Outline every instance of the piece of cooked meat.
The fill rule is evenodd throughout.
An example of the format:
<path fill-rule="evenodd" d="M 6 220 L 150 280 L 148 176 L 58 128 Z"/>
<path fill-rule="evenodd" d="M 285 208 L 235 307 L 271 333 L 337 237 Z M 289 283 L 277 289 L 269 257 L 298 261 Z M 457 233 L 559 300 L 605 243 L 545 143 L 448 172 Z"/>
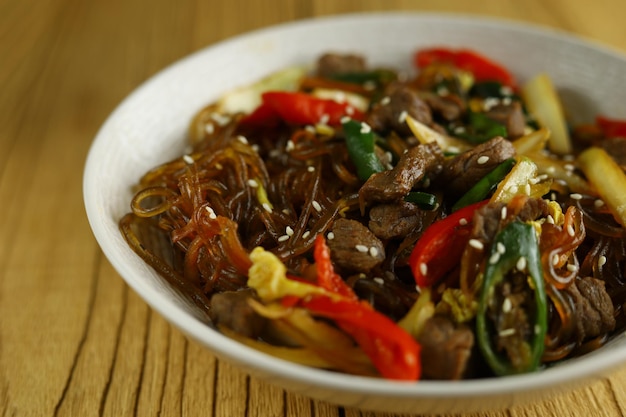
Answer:
<path fill-rule="evenodd" d="M 383 243 L 366 227 L 358 221 L 342 218 L 335 221 L 331 229 L 334 235 L 333 239 L 328 240 L 328 245 L 330 249 L 333 262 L 341 268 L 350 271 L 363 272 L 367 272 L 380 264 L 385 258 L 385 249 Z"/>

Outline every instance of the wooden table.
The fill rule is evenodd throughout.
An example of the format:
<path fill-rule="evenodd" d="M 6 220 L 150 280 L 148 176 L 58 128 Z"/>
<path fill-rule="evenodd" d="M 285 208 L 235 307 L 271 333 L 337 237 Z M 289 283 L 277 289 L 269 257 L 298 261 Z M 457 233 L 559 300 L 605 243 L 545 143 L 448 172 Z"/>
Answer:
<path fill-rule="evenodd" d="M 383 416 L 339 407 L 287 393 L 216 360 L 212 355 L 168 325 L 126 286 L 104 257 L 90 231 L 83 209 L 81 183 L 83 166 L 90 143 L 103 120 L 129 92 L 161 68 L 194 51 L 231 36 L 260 27 L 296 19 L 347 12 L 398 9 L 477 13 L 537 23 L 577 33 L 626 52 L 625 5 L 622 0 L 485 0 L 481 1 L 451 0 L 431 1 L 375 0 L 182 0 L 178 1 L 158 0 L 0 0 L 0 416 L 234 416 Z M 626 414 L 626 371 L 620 371 L 587 387 L 529 406 L 474 416 L 621 416 Z"/>

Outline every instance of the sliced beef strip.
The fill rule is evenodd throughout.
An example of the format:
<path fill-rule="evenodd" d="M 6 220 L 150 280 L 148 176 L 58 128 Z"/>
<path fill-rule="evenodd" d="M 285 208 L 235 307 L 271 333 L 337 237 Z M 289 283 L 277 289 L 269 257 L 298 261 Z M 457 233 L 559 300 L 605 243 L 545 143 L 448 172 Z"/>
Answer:
<path fill-rule="evenodd" d="M 497 136 L 486 142 L 481 144 L 470 150 L 459 155 L 446 163 L 438 180 L 446 188 L 446 192 L 455 197 L 459 197 L 467 191 L 483 177 L 507 159 L 515 156 L 516 152 L 514 147 L 511 142 L 499 136 Z"/>
<path fill-rule="evenodd" d="M 244 336 L 252 338 L 258 337 L 262 332 L 267 321 L 266 319 L 255 312 L 249 304 L 248 299 L 257 297 L 253 289 L 245 289 L 237 291 L 228 291 L 216 294 L 211 297 L 211 306 L 210 315 L 211 319 L 215 325 L 223 325 Z"/>
<path fill-rule="evenodd" d="M 610 298 L 606 290 L 604 281 L 590 277 L 586 278 L 576 279 L 574 283 L 564 290 L 571 298 L 576 306 L 575 310 L 576 314 L 574 321 L 576 323 L 575 330 L 575 338 L 579 343 L 586 339 L 596 337 L 611 331 L 615 328 L 614 307 Z"/>
<path fill-rule="evenodd" d="M 466 106 L 463 100 L 458 95 L 454 94 L 441 95 L 430 92 L 420 92 L 421 97 L 431 109 L 434 114 L 437 114 L 445 120 L 449 122 L 459 119 L 466 111 Z"/>
<path fill-rule="evenodd" d="M 507 130 L 507 135 L 509 139 L 514 139 L 523 136 L 525 132 L 526 122 L 522 107 L 519 101 L 513 101 L 509 104 L 499 103 L 490 108 L 486 113 L 487 117 L 505 126 Z"/>
<path fill-rule="evenodd" d="M 442 316 L 434 316 L 428 320 L 418 338 L 421 348 L 422 374 L 424 378 L 440 380 L 460 380 L 465 374 L 474 344 L 474 336 L 471 329 L 463 325 L 456 327 L 452 321 Z"/>
<path fill-rule="evenodd" d="M 373 174 L 363 185 L 359 191 L 359 196 L 362 202 L 389 202 L 398 201 L 408 194 L 411 190 L 426 174 L 437 175 L 441 169 L 444 159 L 442 151 L 436 143 L 422 144 L 415 147 L 411 148 L 401 156 L 397 164 L 393 169 Z"/>
<path fill-rule="evenodd" d="M 414 204 L 408 202 L 400 201 L 396 203 L 381 204 L 371 208 L 369 214 L 370 219 L 368 225 L 369 229 L 380 239 L 384 239 L 403 238 L 416 228 L 421 227 L 422 223 L 422 219 L 421 210 Z"/>
<path fill-rule="evenodd" d="M 384 131 L 393 130 L 401 136 L 407 136 L 412 133 L 406 123 L 404 115 L 408 115 L 417 120 L 427 125 L 432 124 L 432 114 L 429 106 L 422 100 L 417 92 L 405 84 L 397 83 L 392 83 L 385 89 L 385 94 L 388 99 L 382 100 L 373 106 L 367 117 L 366 121 L 375 131 Z"/>
<path fill-rule="evenodd" d="M 348 271 L 363 272 L 367 272 L 382 263 L 385 258 L 385 251 L 383 243 L 366 227 L 359 222 L 351 219 L 341 218 L 335 221 L 331 229 L 334 235 L 333 239 L 328 240 L 328 244 L 330 249 L 333 262 L 339 267 Z"/>
<path fill-rule="evenodd" d="M 324 77 L 329 77 L 336 74 L 359 72 L 365 71 L 366 67 L 366 61 L 364 57 L 360 55 L 348 54 L 326 53 L 319 58 L 317 62 L 317 75 Z"/>

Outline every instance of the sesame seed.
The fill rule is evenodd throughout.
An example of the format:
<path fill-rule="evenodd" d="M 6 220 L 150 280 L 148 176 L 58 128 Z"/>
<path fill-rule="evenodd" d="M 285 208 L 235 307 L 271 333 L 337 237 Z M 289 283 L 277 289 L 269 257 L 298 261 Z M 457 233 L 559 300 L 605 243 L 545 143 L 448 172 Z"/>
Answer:
<path fill-rule="evenodd" d="M 333 232 L 331 231 L 332 232 L 328 232 L 327 237 L 328 240 L 333 240 L 335 236 Z"/>
<path fill-rule="evenodd" d="M 286 215 L 289 215 L 290 214 L 290 210 L 287 208 L 285 208 L 281 210 L 282 213 Z"/>
<path fill-rule="evenodd" d="M 330 118 L 331 117 L 327 114 L 324 114 L 320 117 L 319 122 L 321 124 L 327 124 Z"/>
<path fill-rule="evenodd" d="M 258 182 L 254 179 L 249 179 L 247 182 L 248 185 L 253 188 L 257 188 L 259 186 Z"/>
<path fill-rule="evenodd" d="M 273 210 L 270 204 L 266 203 L 263 203 L 262 206 L 267 212 L 272 213 Z"/>
<path fill-rule="evenodd" d="M 218 170 L 222 170 L 223 169 L 223 165 L 222 164 L 218 162 L 218 163 L 215 164 L 215 168 Z"/>
<path fill-rule="evenodd" d="M 572 193 L 574 194 L 570 194 L 570 198 L 574 199 L 575 200 L 580 200 L 582 199 L 582 195 L 578 193 Z"/>
<path fill-rule="evenodd" d="M 479 250 L 483 250 L 484 249 L 484 245 L 480 240 L 476 239 L 470 239 L 468 243 L 472 247 Z"/>
<path fill-rule="evenodd" d="M 463 218 L 462 217 L 459 221 L 459 225 L 464 226 L 468 224 L 468 223 L 467 219 Z"/>
<path fill-rule="evenodd" d="M 210 135 L 214 133 L 215 129 L 213 124 L 211 123 L 209 123 L 205 125 L 205 129 L 204 129 L 206 133 Z"/>
<path fill-rule="evenodd" d="M 514 194 L 517 193 L 518 189 L 518 186 L 514 185 L 513 185 L 509 187 L 508 186 L 507 191 Z"/>
<path fill-rule="evenodd" d="M 210 219 L 214 219 L 213 220 L 217 218 L 216 214 L 213 209 L 209 206 L 206 206 L 205 209 L 208 213 Z"/>
<path fill-rule="evenodd" d="M 192 164 L 195 162 L 193 158 L 192 157 L 188 155 L 184 155 L 183 158 L 184 162 L 191 165 Z"/>
<path fill-rule="evenodd" d="M 459 148 L 455 146 L 450 146 L 447 148 L 447 152 L 454 154 L 457 154 L 461 152 L 460 148 Z"/>
<path fill-rule="evenodd" d="M 565 164 L 564 167 L 565 170 L 570 171 L 574 171 L 575 167 L 573 164 Z"/>
<path fill-rule="evenodd" d="M 277 242 L 283 242 L 287 241 L 290 237 L 289 235 L 284 235 L 280 236 L 277 240 L 279 241 Z"/>
<path fill-rule="evenodd" d="M 390 97 L 386 96 L 384 97 L 380 100 L 380 104 L 383 105 L 388 105 L 390 102 L 391 101 Z"/>
<path fill-rule="evenodd" d="M 450 94 L 449 89 L 444 86 L 439 86 L 441 87 L 437 88 L 437 94 L 441 96 L 446 96 Z"/>
<path fill-rule="evenodd" d="M 343 116 L 340 120 L 341 123 L 343 124 L 348 122 L 352 119 L 348 116 Z"/>
<path fill-rule="evenodd" d="M 316 131 L 315 127 L 311 125 L 306 125 L 304 129 L 308 132 L 311 133 L 315 133 Z"/>
<path fill-rule="evenodd" d="M 555 267 L 559 262 L 560 258 L 558 254 L 554 254 L 553 258 L 552 259 L 552 263 Z"/>
<path fill-rule="evenodd" d="M 370 246 L 369 251 L 370 256 L 374 257 L 378 257 L 377 256 L 379 252 L 377 248 L 375 247 L 371 247 Z"/>
<path fill-rule="evenodd" d="M 567 232 L 569 236 L 574 237 L 575 235 L 575 231 L 573 226 L 572 225 L 568 225 L 567 228 Z"/>
<path fill-rule="evenodd" d="M 534 331 L 536 335 L 537 334 L 541 333 L 541 328 L 537 323 L 534 327 Z"/>
<path fill-rule="evenodd" d="M 500 259 L 500 254 L 499 252 L 495 252 L 489 259 L 489 263 L 493 265 L 494 264 L 498 263 L 498 262 Z"/>
<path fill-rule="evenodd" d="M 555 221 L 552 215 L 547 215 L 546 220 L 548 224 L 555 224 Z"/>
<path fill-rule="evenodd" d="M 512 303 L 511 301 L 508 297 L 504 299 L 502 306 L 502 311 L 505 313 L 507 313 L 511 311 L 512 309 Z"/>
<path fill-rule="evenodd" d="M 428 272 L 428 268 L 427 264 L 422 262 L 419 266 L 420 272 L 421 274 L 425 276 Z"/>
<path fill-rule="evenodd" d="M 347 106 L 345 110 L 346 114 L 349 115 L 353 115 L 354 113 L 354 108 L 351 106 Z"/>
<path fill-rule="evenodd" d="M 509 97 L 504 97 L 502 100 L 502 104 L 507 106 L 511 104 L 512 103 L 512 99 Z"/>
<path fill-rule="evenodd" d="M 501 218 L 502 220 L 506 219 L 508 212 L 507 206 L 503 206 L 501 210 Z"/>
<path fill-rule="evenodd" d="M 511 87 L 503 85 L 504 86 L 501 86 L 499 91 L 501 95 L 505 96 L 509 96 L 513 94 L 513 91 Z"/>
<path fill-rule="evenodd" d="M 466 132 L 466 128 L 463 126 L 459 126 L 455 128 L 454 131 L 455 134 L 462 134 Z"/>
<path fill-rule="evenodd" d="M 289 226 L 287 226 L 285 231 L 287 236 L 293 236 L 294 234 L 294 230 Z"/>
<path fill-rule="evenodd" d="M 514 335 L 516 332 L 517 331 L 513 328 L 508 328 L 510 329 L 505 329 L 499 332 L 498 335 L 501 337 L 506 337 Z"/>
<path fill-rule="evenodd" d="M 373 281 L 380 285 L 384 285 L 384 281 L 383 279 L 379 277 L 375 277 L 374 279 L 373 277 Z"/>
<path fill-rule="evenodd" d="M 248 144 L 249 143 L 246 137 L 241 135 L 238 135 L 236 138 L 238 141 L 244 144 Z"/>
<path fill-rule="evenodd" d="M 597 208 L 603 207 L 605 203 L 604 201 L 600 199 L 596 199 L 594 202 L 594 206 Z"/>
<path fill-rule="evenodd" d="M 367 253 L 369 250 L 370 249 L 366 246 L 361 244 L 356 244 L 355 247 L 357 251 L 363 253 Z"/>
<path fill-rule="evenodd" d="M 400 123 L 404 123 L 405 122 L 408 115 L 407 111 L 404 111 L 404 110 L 399 114 L 398 118 L 398 122 Z"/>
<path fill-rule="evenodd" d="M 598 267 L 601 267 L 605 265 L 607 261 L 607 258 L 603 255 L 601 255 L 598 259 Z"/>
<path fill-rule="evenodd" d="M 578 269 L 576 265 L 574 264 L 568 264 L 567 266 L 567 270 L 571 272 L 575 272 Z"/>
<path fill-rule="evenodd" d="M 322 208 L 320 204 L 315 200 L 313 200 L 312 203 L 313 208 L 317 211 L 320 212 L 322 211 Z"/>
<path fill-rule="evenodd" d="M 369 133 L 371 132 L 371 128 L 367 123 L 363 122 L 361 125 L 360 133 L 365 134 Z"/>
<path fill-rule="evenodd" d="M 289 152 L 295 149 L 295 145 L 293 141 L 292 140 L 288 140 L 286 146 L 286 151 Z"/>
<path fill-rule="evenodd" d="M 217 113 L 212 113 L 210 117 L 214 121 L 220 126 L 224 126 L 229 123 L 231 119 L 228 116 Z"/>
<path fill-rule="evenodd" d="M 527 261 L 525 257 L 523 257 L 523 256 L 519 258 L 516 264 L 516 269 L 519 271 L 523 271 L 525 270 L 527 265 Z"/>
<path fill-rule="evenodd" d="M 311 232 L 307 230 L 308 231 L 306 231 L 302 234 L 302 238 L 305 239 L 309 237 Z"/>
<path fill-rule="evenodd" d="M 506 247 L 502 242 L 498 242 L 496 246 L 496 248 L 497 252 L 501 254 L 505 254 L 506 250 Z"/>
<path fill-rule="evenodd" d="M 308 166 L 307 169 L 308 172 L 313 172 L 315 171 L 315 167 L 313 166 Z"/>
<path fill-rule="evenodd" d="M 482 155 L 484 156 L 480 156 L 477 160 L 477 163 L 480 165 L 482 165 L 488 162 L 490 158 L 488 157 L 490 156 Z"/>
<path fill-rule="evenodd" d="M 531 193 L 531 188 L 530 184 L 526 183 L 528 184 L 525 184 L 524 189 L 526 195 L 530 195 Z"/>
<path fill-rule="evenodd" d="M 492 108 L 500 103 L 500 99 L 493 97 L 488 97 L 490 98 L 486 98 L 483 103 L 483 109 L 484 111 L 488 111 Z"/>
<path fill-rule="evenodd" d="M 251 147 L 254 152 L 258 153 L 260 149 L 260 146 L 257 144 L 253 144 Z"/>
<path fill-rule="evenodd" d="M 554 166 L 550 166 L 545 170 L 550 174 L 554 174 L 556 172 L 556 168 Z"/>

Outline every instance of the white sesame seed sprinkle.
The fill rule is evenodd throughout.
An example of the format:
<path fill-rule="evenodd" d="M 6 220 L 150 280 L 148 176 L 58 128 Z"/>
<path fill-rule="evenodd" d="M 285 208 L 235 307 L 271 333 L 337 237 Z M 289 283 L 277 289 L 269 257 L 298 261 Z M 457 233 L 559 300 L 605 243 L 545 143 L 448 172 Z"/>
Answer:
<path fill-rule="evenodd" d="M 517 331 L 513 328 L 508 328 L 510 329 L 505 329 L 500 331 L 498 334 L 501 337 L 506 337 L 514 335 L 516 332 Z"/>
<path fill-rule="evenodd" d="M 315 200 L 313 200 L 312 203 L 313 208 L 317 211 L 320 212 L 322 211 L 322 208 L 320 204 Z"/>
<path fill-rule="evenodd" d="M 341 123 L 343 124 L 348 122 L 352 119 L 348 116 L 343 116 L 340 120 Z"/>
<path fill-rule="evenodd" d="M 289 152 L 294 150 L 295 149 L 295 145 L 293 141 L 292 140 L 288 140 L 286 144 L 286 151 Z"/>
<path fill-rule="evenodd" d="M 505 313 L 507 313 L 511 311 L 512 309 L 512 303 L 511 301 L 508 297 L 504 299 L 502 306 L 502 311 Z"/>
<path fill-rule="evenodd" d="M 267 212 L 272 213 L 273 210 L 270 204 L 266 203 L 263 203 L 262 206 Z"/>
<path fill-rule="evenodd" d="M 476 162 L 480 165 L 482 165 L 488 162 L 490 158 L 488 157 L 490 156 L 483 155 L 478 158 Z"/>
<path fill-rule="evenodd" d="M 476 239 L 470 239 L 469 242 L 468 242 L 470 246 L 478 250 L 482 250 L 484 249 L 484 245 L 480 240 Z"/>
<path fill-rule="evenodd" d="M 313 166 L 308 166 L 307 169 L 308 172 L 313 172 L 315 171 L 315 167 Z"/>
<path fill-rule="evenodd" d="M 577 271 L 578 268 L 577 267 L 575 264 L 567 264 L 567 270 L 571 272 L 573 272 Z"/>
<path fill-rule="evenodd" d="M 327 124 L 330 118 L 331 117 L 327 114 L 323 114 L 320 118 L 319 123 L 324 125 Z"/>
<path fill-rule="evenodd" d="M 603 255 L 601 255 L 598 259 L 598 267 L 601 267 L 605 265 L 607 261 L 607 258 Z"/>
<path fill-rule="evenodd" d="M 575 235 L 575 231 L 573 225 L 568 225 L 567 228 L 567 232 L 569 236 L 574 237 Z"/>
<path fill-rule="evenodd" d="M 378 277 L 374 277 L 373 280 L 373 281 L 382 286 L 383 284 L 384 286 L 384 280 L 382 278 Z"/>
<path fill-rule="evenodd" d="M 504 96 L 509 96 L 513 94 L 513 91 L 511 87 L 503 85 L 503 86 L 500 87 L 500 94 Z"/>
<path fill-rule="evenodd" d="M 291 236 L 295 235 L 294 234 L 294 230 L 289 226 L 287 226 L 285 231 L 286 235 Z"/>
<path fill-rule="evenodd" d="M 306 125 L 304 129 L 308 132 L 311 133 L 315 133 L 316 131 L 316 130 L 315 126 L 311 125 Z"/>
<path fill-rule="evenodd" d="M 514 194 L 518 192 L 518 186 L 516 185 L 512 185 L 506 189 L 509 191 L 509 192 Z"/>
<path fill-rule="evenodd" d="M 345 110 L 346 114 L 349 115 L 353 115 L 354 113 L 354 108 L 351 106 L 347 106 Z"/>
<path fill-rule="evenodd" d="M 363 122 L 361 125 L 360 133 L 365 134 L 369 133 L 371 132 L 371 128 L 367 123 Z"/>
<path fill-rule="evenodd" d="M 257 153 L 259 152 L 260 148 L 261 147 L 257 144 L 252 144 L 254 145 L 251 145 L 252 150 Z"/>
<path fill-rule="evenodd" d="M 507 206 L 503 206 L 501 210 L 501 218 L 502 220 L 506 219 L 508 212 Z"/>
<path fill-rule="evenodd" d="M 456 134 L 462 134 L 466 132 L 466 128 L 463 126 L 458 126 L 452 131 Z"/>
<path fill-rule="evenodd" d="M 565 164 L 564 167 L 565 170 L 569 171 L 573 171 L 575 170 L 575 166 L 572 164 Z"/>
<path fill-rule="evenodd" d="M 229 123 L 231 119 L 228 116 L 217 113 L 212 113 L 210 117 L 214 121 L 220 126 L 224 126 Z"/>
<path fill-rule="evenodd" d="M 531 186 L 528 182 L 526 185 L 525 183 L 524 190 L 525 194 L 529 196 L 531 193 Z"/>
<path fill-rule="evenodd" d="M 424 276 L 426 276 L 428 272 L 428 268 L 427 264 L 422 262 L 419 266 L 420 273 Z"/>
<path fill-rule="evenodd" d="M 596 199 L 594 202 L 594 206 L 597 208 L 599 208 L 605 205 L 605 203 L 604 201 L 600 199 Z"/>
<path fill-rule="evenodd" d="M 552 215 L 547 215 L 546 218 L 547 223 L 550 224 L 555 224 L 555 221 Z"/>
<path fill-rule="evenodd" d="M 248 144 L 249 143 L 246 137 L 242 135 L 238 135 L 236 139 L 240 142 L 244 144 Z"/>
<path fill-rule="evenodd" d="M 501 254 L 505 254 L 506 252 L 506 247 L 502 242 L 498 242 L 496 246 L 496 248 L 497 252 Z"/>
<path fill-rule="evenodd" d="M 527 261 L 525 257 L 523 256 L 521 257 L 520 257 L 516 263 L 516 269 L 519 271 L 523 271 L 525 270 L 527 265 Z"/>
<path fill-rule="evenodd" d="M 249 179 L 247 182 L 248 185 L 253 188 L 257 188 L 259 186 L 258 182 L 254 179 Z"/>
<path fill-rule="evenodd" d="M 464 226 L 468 224 L 468 220 L 464 218 L 461 218 L 459 221 L 459 225 Z"/>
<path fill-rule="evenodd" d="M 211 123 L 207 123 L 204 129 L 206 133 L 210 135 L 214 133 L 215 129 L 214 125 Z"/>
<path fill-rule="evenodd" d="M 555 266 L 559 263 L 560 259 L 560 258 L 558 254 L 554 254 L 552 260 L 552 264 Z"/>
<path fill-rule="evenodd" d="M 390 102 L 391 101 L 390 97 L 386 96 L 384 97 L 380 100 L 380 104 L 383 105 L 388 105 Z"/>
<path fill-rule="evenodd" d="M 379 252 L 377 248 L 375 247 L 371 247 L 370 246 L 369 251 L 370 256 L 375 257 L 377 257 Z"/>
<path fill-rule="evenodd" d="M 405 122 L 408 115 L 407 111 L 403 110 L 399 115 L 398 117 L 398 121 L 399 123 L 403 123 Z"/>
<path fill-rule="evenodd" d="M 289 240 L 290 236 L 288 235 L 283 235 L 277 238 L 278 242 L 284 242 L 288 240 Z"/>
<path fill-rule="evenodd" d="M 189 165 L 194 164 L 195 161 L 194 160 L 191 156 L 187 155 L 184 155 L 183 158 L 184 162 Z"/>
<path fill-rule="evenodd" d="M 455 146 L 450 146 L 446 149 L 448 153 L 457 154 L 461 152 L 460 148 L 459 148 Z"/>
<path fill-rule="evenodd" d="M 335 236 L 333 232 L 331 231 L 332 232 L 328 232 L 327 237 L 328 240 L 333 240 Z"/>
<path fill-rule="evenodd" d="M 210 206 L 206 206 L 205 209 L 208 213 L 210 219 L 217 219 L 217 217 L 215 211 Z"/>
<path fill-rule="evenodd" d="M 500 259 L 500 253 L 498 252 L 494 252 L 489 259 L 489 263 L 493 265 L 494 264 L 498 263 L 498 262 Z"/>
<path fill-rule="evenodd" d="M 580 200 L 582 199 L 582 195 L 578 193 L 572 193 L 571 195 L 570 193 L 570 198 L 574 199 L 575 200 Z"/>
<path fill-rule="evenodd" d="M 355 247 L 357 251 L 363 253 L 367 253 L 369 250 L 370 249 L 366 246 L 361 244 L 356 244 Z"/>
<path fill-rule="evenodd" d="M 311 232 L 307 230 L 308 231 L 306 231 L 302 234 L 302 238 L 305 239 L 309 237 L 311 233 Z"/>

